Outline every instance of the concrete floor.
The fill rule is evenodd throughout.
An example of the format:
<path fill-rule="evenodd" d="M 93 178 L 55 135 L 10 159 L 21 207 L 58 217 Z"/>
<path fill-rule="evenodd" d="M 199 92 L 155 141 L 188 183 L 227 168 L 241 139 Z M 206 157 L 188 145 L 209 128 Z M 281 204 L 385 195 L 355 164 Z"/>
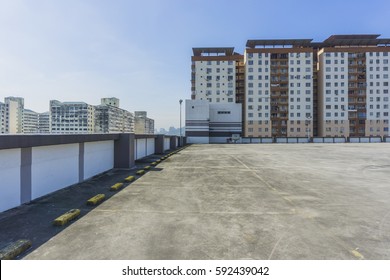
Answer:
<path fill-rule="evenodd" d="M 25 257 L 27 259 L 257 259 L 390 259 L 390 144 L 255 144 L 192 145 L 158 165 L 159 169 L 151 171 L 72 224 Z"/>

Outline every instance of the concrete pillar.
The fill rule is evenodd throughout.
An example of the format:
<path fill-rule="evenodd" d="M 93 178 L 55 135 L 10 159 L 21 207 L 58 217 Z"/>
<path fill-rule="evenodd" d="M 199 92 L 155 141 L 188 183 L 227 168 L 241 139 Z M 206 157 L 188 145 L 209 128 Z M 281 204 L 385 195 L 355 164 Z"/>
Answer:
<path fill-rule="evenodd" d="M 21 151 L 21 157 L 20 178 L 20 186 L 21 190 L 20 195 L 20 204 L 27 203 L 31 201 L 32 197 L 32 149 L 33 148 L 30 147 L 26 148 L 22 148 Z"/>
<path fill-rule="evenodd" d="M 175 136 L 171 136 L 170 139 L 170 149 L 173 150 L 177 148 L 176 142 L 176 138 L 178 137 Z"/>
<path fill-rule="evenodd" d="M 164 135 L 157 135 L 155 142 L 155 154 L 163 154 L 164 152 Z"/>
<path fill-rule="evenodd" d="M 115 140 L 114 145 L 114 167 L 117 168 L 130 168 L 134 166 L 135 164 L 134 145 L 135 147 L 135 135 L 133 134 L 120 134 L 120 135 L 119 139 Z"/>
<path fill-rule="evenodd" d="M 82 182 L 84 179 L 84 142 L 80 143 L 79 144 L 79 182 Z"/>

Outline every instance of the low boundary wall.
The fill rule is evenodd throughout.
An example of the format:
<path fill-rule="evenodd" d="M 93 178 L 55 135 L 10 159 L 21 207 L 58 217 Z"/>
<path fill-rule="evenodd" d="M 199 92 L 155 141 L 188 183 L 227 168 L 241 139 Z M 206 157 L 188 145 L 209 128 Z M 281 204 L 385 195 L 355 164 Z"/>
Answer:
<path fill-rule="evenodd" d="M 134 166 L 136 160 L 157 153 L 163 153 L 167 150 L 178 148 L 179 136 L 154 135 L 116 134 L 47 135 L 0 135 L 0 212 L 13 208 L 50 193 L 85 180 L 113 168 L 130 168 Z"/>
<path fill-rule="evenodd" d="M 243 137 L 239 140 L 234 143 L 246 144 L 255 143 L 312 143 L 378 143 L 385 142 L 390 143 L 390 136 L 381 137 L 379 136 L 372 136 L 370 137 L 346 137 L 348 138 L 342 137 L 313 137 L 309 138 L 305 137 L 267 137 L 263 138 L 259 137 L 260 138 L 254 137 Z"/>

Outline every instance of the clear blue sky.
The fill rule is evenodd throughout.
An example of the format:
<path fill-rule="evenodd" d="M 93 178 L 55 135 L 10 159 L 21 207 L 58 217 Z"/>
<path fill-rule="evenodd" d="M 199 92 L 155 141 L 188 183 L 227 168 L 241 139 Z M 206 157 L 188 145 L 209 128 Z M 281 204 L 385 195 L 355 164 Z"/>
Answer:
<path fill-rule="evenodd" d="M 20 96 L 25 98 L 25 107 L 39 112 L 48 111 L 50 98 L 65 101 L 83 101 L 95 105 L 99 104 L 101 97 L 118 97 L 121 101 L 121 107 L 130 111 L 145 110 L 156 120 L 156 128 L 179 127 L 179 99 L 190 99 L 190 61 L 193 47 L 205 47 L 230 46 L 242 53 L 247 39 L 298 38 L 311 38 L 319 42 L 334 34 L 382 34 L 382 38 L 390 38 L 390 1 L 386 0 L 339 0 L 335 1 L 283 0 L 266 1 L 258 0 L 191 0 L 69 0 L 63 1 L 45 0 L 0 0 L 0 101 L 7 96 Z"/>

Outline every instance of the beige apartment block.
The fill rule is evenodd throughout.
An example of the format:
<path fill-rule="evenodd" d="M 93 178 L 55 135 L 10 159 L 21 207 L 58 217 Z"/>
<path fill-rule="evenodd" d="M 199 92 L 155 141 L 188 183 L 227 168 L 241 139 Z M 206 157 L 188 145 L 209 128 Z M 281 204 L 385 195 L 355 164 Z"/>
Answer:
<path fill-rule="evenodd" d="M 233 48 L 193 48 L 191 98 L 197 100 L 206 100 L 212 103 L 234 102 L 242 104 L 243 124 L 242 136 L 249 137 L 336 137 L 389 136 L 390 106 L 389 85 L 390 81 L 389 76 L 390 39 L 380 38 L 377 34 L 359 35 L 350 34 L 346 35 L 333 35 L 321 42 L 315 42 L 311 39 L 270 39 L 248 40 L 243 56 L 235 52 Z"/>

